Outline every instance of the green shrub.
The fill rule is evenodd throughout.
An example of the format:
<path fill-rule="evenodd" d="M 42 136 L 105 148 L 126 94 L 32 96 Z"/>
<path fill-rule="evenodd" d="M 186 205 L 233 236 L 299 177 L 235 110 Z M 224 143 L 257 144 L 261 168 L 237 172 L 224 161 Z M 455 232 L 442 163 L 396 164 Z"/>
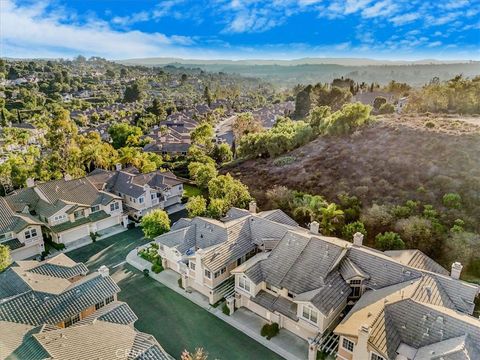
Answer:
<path fill-rule="evenodd" d="M 53 242 L 49 242 L 49 245 L 55 249 L 60 251 L 61 250 L 65 249 L 65 244 L 61 243 L 56 243 L 52 241 Z"/>
<path fill-rule="evenodd" d="M 445 207 L 446 206 L 448 208 L 455 209 L 459 209 L 461 206 L 461 202 L 462 200 L 460 195 L 456 193 L 449 193 L 444 195 L 442 200 Z"/>
<path fill-rule="evenodd" d="M 151 269 L 153 272 L 157 274 L 164 270 L 164 269 L 161 263 L 161 258 L 157 258 L 152 264 Z"/>
<path fill-rule="evenodd" d="M 144 269 L 143 272 L 143 273 L 145 277 L 149 277 L 149 270 L 148 269 Z"/>
<path fill-rule="evenodd" d="M 266 324 L 262 327 L 261 332 L 261 336 L 265 337 L 269 340 L 275 336 L 279 333 L 279 327 L 278 323 L 273 323 L 271 324 Z"/>
<path fill-rule="evenodd" d="M 283 156 L 285 157 L 280 157 L 274 160 L 273 163 L 276 166 L 280 167 L 288 165 L 293 163 L 296 159 L 295 157 L 291 156 Z"/>
<path fill-rule="evenodd" d="M 393 105 L 389 103 L 384 103 L 386 104 L 381 105 L 379 109 L 379 113 L 382 114 L 389 114 L 394 113 L 395 109 L 394 105 Z"/>
<path fill-rule="evenodd" d="M 225 302 L 222 308 L 222 311 L 224 314 L 229 316 L 230 314 L 230 310 Z"/>
<path fill-rule="evenodd" d="M 375 244 L 378 249 L 383 250 L 398 250 L 403 249 L 405 248 L 405 244 L 401 238 L 400 235 L 394 232 L 386 232 L 382 234 L 378 234 L 375 239 Z"/>
<path fill-rule="evenodd" d="M 436 125 L 435 124 L 433 121 L 428 121 L 425 123 L 425 127 L 430 128 L 435 128 Z"/>
<path fill-rule="evenodd" d="M 100 236 L 97 231 L 96 233 L 90 232 L 90 237 L 92 240 L 92 242 L 96 242 L 97 238 L 101 237 Z"/>
<path fill-rule="evenodd" d="M 355 222 L 348 224 L 347 224 L 343 227 L 342 232 L 343 238 L 349 241 L 353 241 L 353 235 L 358 232 L 362 233 L 365 237 L 367 236 L 367 232 L 364 225 L 361 221 L 355 221 Z"/>
<path fill-rule="evenodd" d="M 160 257 L 158 253 L 158 245 L 154 243 L 151 243 L 149 247 L 144 249 L 140 250 L 139 255 L 142 258 L 152 263 L 154 263 Z M 156 245 L 151 245 L 154 244 Z"/>

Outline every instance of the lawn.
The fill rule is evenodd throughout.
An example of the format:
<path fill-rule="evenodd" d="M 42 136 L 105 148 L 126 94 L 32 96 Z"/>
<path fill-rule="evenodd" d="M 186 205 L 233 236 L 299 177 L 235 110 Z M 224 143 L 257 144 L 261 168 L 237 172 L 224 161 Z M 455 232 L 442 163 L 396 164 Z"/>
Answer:
<path fill-rule="evenodd" d="M 140 228 L 135 228 L 104 239 L 100 238 L 95 242 L 81 248 L 68 252 L 67 255 L 76 261 L 85 263 L 90 271 L 94 271 L 103 265 L 111 267 L 125 261 L 126 256 L 129 252 L 137 247 L 149 242 L 149 240 L 143 238 L 143 234 Z"/>
<path fill-rule="evenodd" d="M 137 329 L 154 335 L 167 352 L 178 359 L 184 349 L 193 350 L 198 347 L 203 347 L 209 354 L 209 360 L 222 359 L 234 360 L 253 359 L 278 360 L 282 358 L 260 344 L 172 290 L 150 278 L 145 278 L 141 272 L 126 264 L 113 267 L 123 262 L 128 252 L 147 242 L 139 228 L 121 233 L 70 252 L 66 254 L 76 261 L 83 262 L 88 266 L 91 271 L 98 269 L 103 264 L 109 266 L 111 275 L 121 288 L 119 299 L 128 303 L 139 319 L 134 325 Z"/>
<path fill-rule="evenodd" d="M 183 196 L 189 198 L 195 196 L 202 195 L 202 190 L 200 189 L 196 186 L 188 184 L 184 184 L 184 191 Z"/>

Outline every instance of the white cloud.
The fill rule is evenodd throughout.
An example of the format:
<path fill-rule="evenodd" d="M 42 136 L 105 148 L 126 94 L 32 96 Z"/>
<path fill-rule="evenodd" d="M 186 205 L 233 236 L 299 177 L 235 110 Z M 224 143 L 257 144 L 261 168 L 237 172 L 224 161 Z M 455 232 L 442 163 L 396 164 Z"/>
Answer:
<path fill-rule="evenodd" d="M 179 36 L 169 36 L 159 33 L 146 33 L 138 31 L 118 31 L 111 29 L 107 23 L 99 21 L 91 21 L 84 24 L 66 24 L 63 20 L 68 16 L 57 13 L 53 16 L 46 12 L 46 7 L 37 5 L 25 7 L 16 5 L 10 0 L 2 0 L 2 11 L 0 25 L 0 31 L 2 35 L 2 53 L 12 56 L 19 56 L 29 49 L 37 54 L 78 53 L 118 58 L 152 56 L 167 56 L 186 52 L 182 46 L 192 44 L 193 40 L 187 37 Z"/>
<path fill-rule="evenodd" d="M 426 46 L 430 48 L 441 46 L 442 44 L 442 42 L 440 41 L 435 41 L 430 43 Z"/>
<path fill-rule="evenodd" d="M 389 16 L 396 12 L 398 8 L 398 6 L 390 0 L 385 0 L 376 3 L 370 7 L 365 8 L 362 12 L 362 16 L 365 18 L 384 17 Z"/>
<path fill-rule="evenodd" d="M 412 13 L 401 14 L 403 15 L 398 15 L 390 19 L 390 20 L 394 25 L 399 26 L 409 23 L 410 23 L 420 18 L 420 14 L 419 13 L 411 12 Z"/>

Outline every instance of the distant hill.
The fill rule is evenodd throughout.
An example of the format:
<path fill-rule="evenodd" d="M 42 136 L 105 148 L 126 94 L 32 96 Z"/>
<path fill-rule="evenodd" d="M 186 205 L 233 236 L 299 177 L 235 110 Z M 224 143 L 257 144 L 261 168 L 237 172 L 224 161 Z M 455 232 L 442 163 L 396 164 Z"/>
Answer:
<path fill-rule="evenodd" d="M 131 65 L 166 65 L 171 64 L 194 65 L 248 65 L 252 66 L 259 65 L 276 65 L 285 66 L 308 65 L 319 65 L 323 64 L 349 66 L 402 65 L 416 65 L 449 64 L 463 64 L 472 62 L 468 60 L 452 60 L 444 61 L 432 59 L 426 59 L 413 61 L 395 60 L 380 60 L 364 58 L 304 58 L 289 60 L 260 59 L 238 60 L 213 59 L 211 60 L 171 58 L 163 57 L 156 57 L 154 58 L 145 58 L 118 60 L 119 63 Z"/>
<path fill-rule="evenodd" d="M 480 62 L 464 60 L 452 61 L 443 61 L 426 59 L 417 61 L 394 61 L 357 58 L 306 58 L 294 60 L 206 60 L 167 58 L 146 58 L 142 59 L 129 59 L 116 62 L 127 65 L 162 66 L 169 66 L 193 68 L 199 68 L 206 71 L 215 72 L 235 73 L 244 76 L 258 77 L 281 86 L 293 86 L 299 83 L 307 84 L 321 82 L 330 82 L 334 79 L 342 76 L 351 78 L 356 81 L 361 82 L 385 84 L 392 80 L 409 83 L 414 86 L 420 86 L 430 81 L 433 77 L 437 77 L 441 80 L 447 80 L 459 74 L 469 77 L 480 75 Z"/>

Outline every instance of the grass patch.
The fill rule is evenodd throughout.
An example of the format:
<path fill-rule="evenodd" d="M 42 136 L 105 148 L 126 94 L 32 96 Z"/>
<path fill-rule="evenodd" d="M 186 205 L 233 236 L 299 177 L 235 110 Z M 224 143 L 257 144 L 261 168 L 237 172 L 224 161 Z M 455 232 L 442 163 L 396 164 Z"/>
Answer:
<path fill-rule="evenodd" d="M 184 184 L 184 186 L 183 197 L 190 198 L 190 197 L 202 195 L 202 193 L 203 193 L 201 189 L 194 185 L 188 184 Z"/>

